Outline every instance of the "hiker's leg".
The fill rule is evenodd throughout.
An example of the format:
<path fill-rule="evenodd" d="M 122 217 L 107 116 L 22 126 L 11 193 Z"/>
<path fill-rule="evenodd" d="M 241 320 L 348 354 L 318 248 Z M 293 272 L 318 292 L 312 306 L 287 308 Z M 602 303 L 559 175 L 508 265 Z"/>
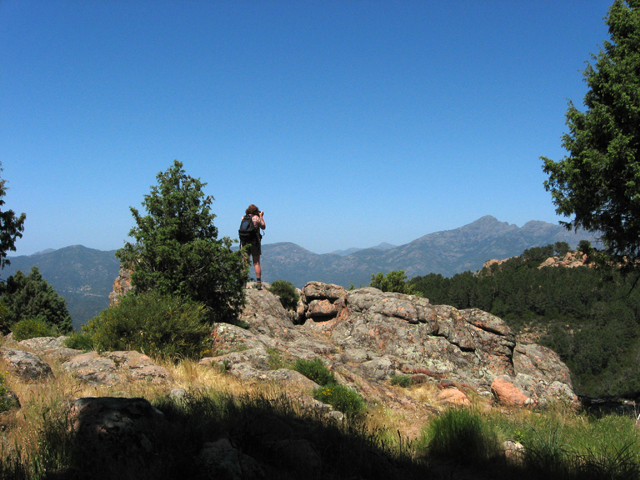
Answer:
<path fill-rule="evenodd" d="M 261 280 L 261 272 L 260 259 L 260 255 L 253 255 L 253 263 L 255 271 L 256 276 L 256 280 Z"/>

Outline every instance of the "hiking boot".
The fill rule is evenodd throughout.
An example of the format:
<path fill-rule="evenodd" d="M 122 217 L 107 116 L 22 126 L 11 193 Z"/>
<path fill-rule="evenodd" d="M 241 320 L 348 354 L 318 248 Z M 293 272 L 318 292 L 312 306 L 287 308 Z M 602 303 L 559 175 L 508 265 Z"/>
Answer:
<path fill-rule="evenodd" d="M 257 280 L 256 285 L 256 289 L 258 290 L 262 290 L 262 284 L 261 280 Z"/>

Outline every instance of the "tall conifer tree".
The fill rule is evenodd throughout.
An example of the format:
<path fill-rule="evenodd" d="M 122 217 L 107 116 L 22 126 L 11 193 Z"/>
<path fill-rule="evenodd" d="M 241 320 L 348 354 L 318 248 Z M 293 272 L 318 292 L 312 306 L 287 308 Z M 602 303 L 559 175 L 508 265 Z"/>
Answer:
<path fill-rule="evenodd" d="M 218 231 L 213 222 L 215 216 L 211 211 L 212 196 L 206 196 L 202 190 L 206 184 L 186 174 L 182 163 L 176 160 L 168 170 L 157 174 L 158 186 L 152 186 L 150 194 L 146 195 L 142 203 L 147 212 L 146 216 L 141 215 L 137 209 L 130 207 L 136 224 L 128 234 L 135 239 L 135 243 L 127 242 L 124 247 L 115 253 L 124 267 L 132 270 L 131 281 L 136 290 L 140 292 L 151 290 L 167 295 L 179 295 L 206 304 L 211 321 L 235 322 L 244 302 L 244 290 L 248 275 L 243 265 L 241 253 L 231 251 L 232 240 L 227 237 L 217 239 Z"/>
<path fill-rule="evenodd" d="M 604 23 L 609 27 L 610 41 L 605 41 L 603 48 L 597 55 L 592 55 L 593 64 L 588 64 L 582 74 L 589 88 L 584 98 L 585 111 L 580 111 L 570 101 L 565 120 L 570 131 L 563 136 L 562 144 L 569 154 L 558 162 L 542 157 L 544 164 L 543 169 L 550 177 L 543 185 L 551 194 L 558 213 L 574 219 L 562 223 L 569 228 L 582 228 L 594 232 L 600 232 L 608 253 L 618 263 L 624 257 L 632 261 L 626 263 L 627 269 L 633 269 L 640 257 L 640 0 L 616 0 L 610 8 Z"/>

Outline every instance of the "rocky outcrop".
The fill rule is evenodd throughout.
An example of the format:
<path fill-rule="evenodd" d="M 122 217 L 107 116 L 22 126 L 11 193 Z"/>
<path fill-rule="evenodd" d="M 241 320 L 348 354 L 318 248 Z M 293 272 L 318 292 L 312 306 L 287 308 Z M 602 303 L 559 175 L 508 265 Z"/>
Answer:
<path fill-rule="evenodd" d="M 64 336 L 58 337 L 40 337 L 19 341 L 18 346 L 34 352 L 40 356 L 48 356 L 63 360 L 67 360 L 72 357 L 81 354 L 82 350 L 67 348 L 64 344 L 64 340 L 68 337 Z"/>
<path fill-rule="evenodd" d="M 534 343 L 519 343 L 504 321 L 478 309 L 460 310 L 444 305 L 431 305 L 427 299 L 366 288 L 348 291 L 339 286 L 312 282 L 304 287 L 296 312 L 284 310 L 278 298 L 265 289 L 246 289 L 247 302 L 240 319 L 239 325 L 215 324 L 211 336 L 214 355 L 200 360 L 202 368 L 217 368 L 246 382 L 266 382 L 278 385 L 282 394 L 300 406 L 339 422 L 344 416 L 311 396 L 319 385 L 288 367 L 297 359 L 321 358 L 340 383 L 356 389 L 368 401 L 396 411 L 409 420 L 403 435 L 415 439 L 428 417 L 439 411 L 438 406 L 466 406 L 478 395 L 515 407 L 543 406 L 557 401 L 575 403 L 569 371 L 554 352 Z M 142 398 L 85 397 L 71 401 L 70 424 L 82 449 L 81 468 L 115 479 L 128 465 L 143 466 L 146 472 L 159 472 L 163 469 L 161 447 L 171 435 L 173 426 L 160 411 Z M 91 385 L 125 385 L 135 382 L 162 384 L 175 402 L 188 402 L 191 393 L 177 386 L 168 371 L 138 352 L 81 352 L 64 347 L 64 337 L 46 337 L 17 343 L 6 339 L 0 353 L 6 366 L 27 382 L 44 382 L 53 375 L 50 366 L 40 357 L 61 360 L 62 370 Z M 286 467 L 300 470 L 302 464 L 315 473 L 323 468 L 323 455 L 313 439 L 303 438 L 278 417 L 261 415 L 246 422 L 241 435 L 260 440 L 261 446 Z M 216 437 L 194 448 L 193 467 L 204 478 L 270 479 L 264 465 L 235 446 L 231 439 Z M 411 384 L 434 384 L 436 407 L 406 395 L 390 381 L 396 376 L 409 377 Z M 9 392 L 11 399 L 19 409 L 19 399 Z M 520 457 L 515 446 L 514 461 Z"/>
<path fill-rule="evenodd" d="M 486 269 L 490 269 L 491 265 L 495 265 L 499 266 L 511 259 L 517 257 L 511 257 L 501 260 L 495 259 L 491 259 L 485 262 L 484 263 L 478 273 L 486 268 Z"/>
<path fill-rule="evenodd" d="M 198 456 L 197 461 L 206 477 L 204 478 L 220 478 L 232 480 L 248 480 L 261 479 L 265 478 L 265 474 L 258 462 L 250 456 L 244 454 L 234 447 L 228 439 L 221 439 L 215 442 L 209 442 L 205 443 Z"/>
<path fill-rule="evenodd" d="M 544 267 L 556 267 L 573 268 L 585 266 L 592 266 L 587 260 L 587 256 L 580 252 L 568 252 L 563 257 L 553 256 L 555 257 L 550 257 L 541 264 L 538 268 L 540 269 Z"/>
<path fill-rule="evenodd" d="M 547 267 L 554 267 L 575 268 L 585 266 L 593 266 L 593 264 L 588 262 L 586 255 L 580 252 L 569 252 L 562 256 L 554 256 L 548 258 L 538 266 L 538 270 Z M 487 261 L 483 264 L 482 269 L 477 272 L 479 275 L 485 268 L 489 269 L 492 265 L 497 265 L 499 266 L 507 261 L 518 257 L 512 257 L 501 260 L 493 259 Z"/>
<path fill-rule="evenodd" d="M 203 359 L 202 364 L 220 364 L 232 374 L 244 379 L 269 378 L 270 357 L 276 352 L 290 359 L 321 357 L 340 376 L 343 382 L 355 386 L 366 395 L 383 398 L 389 397 L 388 380 L 395 375 L 409 375 L 414 383 L 426 382 L 471 388 L 481 395 L 493 395 L 499 401 L 521 405 L 544 404 L 554 400 L 575 401 L 568 369 L 554 352 L 535 344 L 519 344 L 508 326 L 499 318 L 477 309 L 460 310 L 444 305 L 431 305 L 427 299 L 395 293 L 386 293 L 371 287 L 348 291 L 339 286 L 312 282 L 302 288 L 300 301 L 294 319 L 268 291 L 247 290 L 247 305 L 241 319 L 250 326 L 246 330 L 230 325 L 216 325 L 213 334 L 219 355 Z M 512 400 L 518 396 L 500 394 L 493 382 L 498 378 L 508 382 L 528 401 Z M 443 402 L 465 403 L 462 396 L 454 392 L 441 395 Z"/>
<path fill-rule="evenodd" d="M 118 277 L 114 280 L 112 292 L 109 295 L 109 306 L 117 305 L 120 299 L 121 298 L 133 289 L 131 282 L 131 271 L 124 268 L 120 268 Z"/>

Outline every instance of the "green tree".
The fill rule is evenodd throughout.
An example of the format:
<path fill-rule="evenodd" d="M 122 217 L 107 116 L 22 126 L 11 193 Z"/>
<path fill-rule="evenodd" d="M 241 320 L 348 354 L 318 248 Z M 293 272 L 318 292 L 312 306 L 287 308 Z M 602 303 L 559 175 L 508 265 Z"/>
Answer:
<path fill-rule="evenodd" d="M 376 275 L 372 275 L 370 286 L 381 290 L 384 292 L 394 292 L 412 295 L 420 295 L 411 284 L 407 282 L 407 276 L 403 270 L 390 271 L 386 276 L 381 272 Z"/>
<path fill-rule="evenodd" d="M 571 249 L 570 245 L 566 242 L 562 241 L 559 241 L 554 244 L 554 249 L 556 254 L 561 257 L 564 257 Z"/>
<path fill-rule="evenodd" d="M 576 248 L 577 251 L 588 255 L 589 253 L 592 249 L 591 243 L 587 240 L 581 240 L 578 245 L 577 250 Z"/>
<path fill-rule="evenodd" d="M 610 8 L 604 23 L 609 27 L 610 41 L 604 41 L 604 49 L 591 57 L 595 64 L 589 63 L 582 74 L 589 88 L 583 100 L 587 111 L 581 112 L 570 101 L 565 120 L 569 130 L 562 138 L 562 145 L 569 154 L 557 162 L 541 156 L 544 163 L 543 169 L 550 177 L 543 185 L 551 194 L 558 214 L 568 217 L 574 216 L 573 220 L 561 223 L 569 229 L 583 228 L 593 232 L 601 232 L 601 239 L 612 259 L 617 263 L 625 256 L 631 261 L 626 263 L 627 271 L 633 268 L 640 257 L 640 0 L 616 0 Z"/>
<path fill-rule="evenodd" d="M 116 254 L 124 267 L 132 271 L 131 280 L 135 290 L 141 292 L 152 290 L 164 295 L 176 295 L 200 302 L 206 306 L 209 321 L 235 322 L 244 303 L 244 292 L 248 274 L 243 264 L 241 251 L 231 252 L 232 240 L 227 237 L 217 239 L 218 232 L 213 223 L 215 216 L 211 211 L 212 196 L 205 196 L 202 190 L 207 184 L 185 174 L 182 163 L 176 160 L 168 170 L 157 174 L 158 186 L 152 186 L 150 194 L 144 196 L 143 205 L 148 215 L 142 216 L 135 207 L 130 209 L 136 224 L 128 234 L 135 239 L 135 243 L 127 242 Z"/>
<path fill-rule="evenodd" d="M 2 285 L 2 302 L 7 308 L 10 326 L 22 320 L 38 320 L 55 327 L 62 333 L 66 333 L 72 330 L 72 321 L 65 301 L 41 275 L 38 268 L 34 266 L 28 276 L 21 271 L 18 271 L 7 279 L 6 284 Z"/>
<path fill-rule="evenodd" d="M 27 214 L 23 213 L 18 216 L 12 210 L 4 208 L 5 202 L 3 198 L 6 194 L 6 180 L 0 177 L 0 269 L 6 265 L 10 265 L 10 261 L 6 258 L 8 251 L 15 251 L 15 241 L 22 237 L 22 233 L 24 229 L 24 222 Z M 0 162 L 0 172 L 3 170 Z"/>

